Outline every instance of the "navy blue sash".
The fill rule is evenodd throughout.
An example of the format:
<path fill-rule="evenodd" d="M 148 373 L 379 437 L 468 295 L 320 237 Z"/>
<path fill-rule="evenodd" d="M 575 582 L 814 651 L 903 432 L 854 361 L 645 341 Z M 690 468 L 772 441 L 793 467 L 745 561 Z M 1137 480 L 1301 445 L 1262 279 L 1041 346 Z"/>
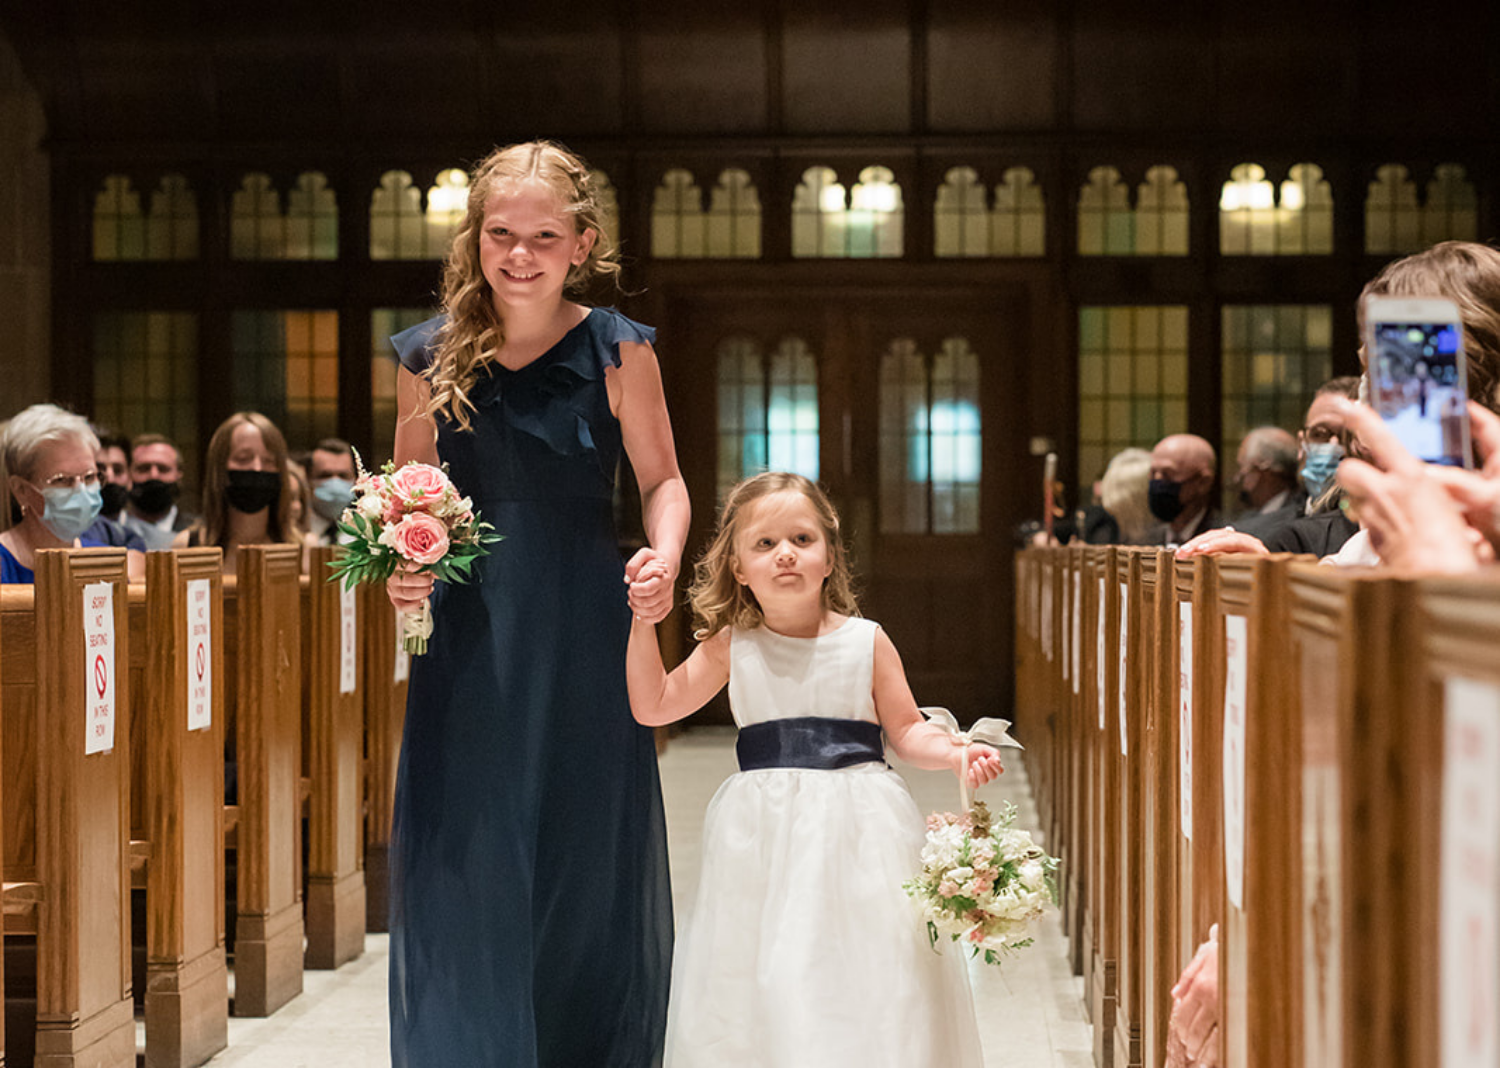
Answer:
<path fill-rule="evenodd" d="M 741 728 L 737 739 L 736 749 L 740 770 L 745 771 L 773 768 L 838 769 L 871 762 L 885 762 L 879 724 L 866 721 L 817 717 L 801 717 L 774 720 Z"/>

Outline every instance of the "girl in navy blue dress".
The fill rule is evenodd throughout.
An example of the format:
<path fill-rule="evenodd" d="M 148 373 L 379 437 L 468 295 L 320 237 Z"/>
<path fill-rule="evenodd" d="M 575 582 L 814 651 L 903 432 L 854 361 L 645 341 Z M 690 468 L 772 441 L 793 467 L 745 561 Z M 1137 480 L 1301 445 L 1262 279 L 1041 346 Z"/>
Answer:
<path fill-rule="evenodd" d="M 504 538 L 476 567 L 471 584 L 433 587 L 430 575 L 397 574 L 387 587 L 397 608 L 415 609 L 430 593 L 435 626 L 427 654 L 413 663 L 398 783 L 392 845 L 390 1004 L 393 1063 L 399 1068 L 636 1067 L 660 1063 L 673 940 L 664 819 L 652 732 L 632 720 L 625 687 L 625 653 L 632 615 L 657 622 L 669 612 L 690 510 L 675 455 L 651 330 L 610 309 L 581 307 L 564 296 L 598 275 L 614 273 L 593 183 L 584 162 L 554 144 L 529 143 L 498 150 L 475 168 L 464 222 L 455 236 L 442 282 L 444 313 L 393 338 L 400 361 L 395 460 L 446 464 L 456 485 Z M 613 480 L 623 447 L 640 485 L 648 546 L 622 565 L 612 519 Z"/>

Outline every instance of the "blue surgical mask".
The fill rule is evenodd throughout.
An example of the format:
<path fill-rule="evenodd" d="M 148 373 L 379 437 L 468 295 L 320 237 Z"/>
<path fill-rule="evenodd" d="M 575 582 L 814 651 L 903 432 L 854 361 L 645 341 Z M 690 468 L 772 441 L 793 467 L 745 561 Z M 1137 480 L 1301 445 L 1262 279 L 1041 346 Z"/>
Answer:
<path fill-rule="evenodd" d="M 102 507 L 102 491 L 97 483 L 93 485 L 78 485 L 70 488 L 60 487 L 42 489 L 45 505 L 41 521 L 59 540 L 70 543 L 95 523 Z"/>
<path fill-rule="evenodd" d="M 354 500 L 353 483 L 345 479 L 335 477 L 323 480 L 313 488 L 313 509 L 320 517 L 335 523 Z"/>
<path fill-rule="evenodd" d="M 1321 443 L 1308 443 L 1304 446 L 1305 458 L 1300 474 L 1309 497 L 1315 499 L 1321 496 L 1333 483 L 1339 463 L 1344 455 L 1343 447 L 1337 440 Z"/>

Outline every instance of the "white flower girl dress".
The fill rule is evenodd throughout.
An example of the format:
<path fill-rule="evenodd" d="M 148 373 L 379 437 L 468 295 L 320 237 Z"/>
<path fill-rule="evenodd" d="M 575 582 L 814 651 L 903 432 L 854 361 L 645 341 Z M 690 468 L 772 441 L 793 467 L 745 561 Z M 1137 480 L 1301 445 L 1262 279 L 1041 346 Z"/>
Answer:
<path fill-rule="evenodd" d="M 738 727 L 741 771 L 721 785 L 705 817 L 701 882 L 678 942 L 671 988 L 665 1068 L 980 1068 L 981 1054 L 966 970 L 955 946 L 944 940 L 935 952 L 902 883 L 918 872 L 926 826 L 903 780 L 884 763 L 872 693 L 876 623 L 853 617 L 828 634 L 812 639 L 784 637 L 763 627 L 731 632 L 729 697 Z"/>

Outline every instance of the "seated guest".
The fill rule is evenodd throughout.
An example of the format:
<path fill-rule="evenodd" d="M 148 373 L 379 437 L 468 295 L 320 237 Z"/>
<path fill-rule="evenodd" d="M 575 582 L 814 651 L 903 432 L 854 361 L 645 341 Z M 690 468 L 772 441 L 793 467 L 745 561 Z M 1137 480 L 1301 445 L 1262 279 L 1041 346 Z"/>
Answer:
<path fill-rule="evenodd" d="M 1181 545 L 1201 533 L 1221 526 L 1213 500 L 1216 463 L 1215 451 L 1210 443 L 1201 437 L 1190 434 L 1174 434 L 1162 439 L 1152 450 L 1148 498 L 1151 512 L 1163 525 L 1153 530 L 1152 544 Z"/>
<path fill-rule="evenodd" d="M 171 547 L 177 534 L 191 526 L 194 517 L 179 508 L 182 472 L 181 455 L 174 443 L 163 435 L 149 433 L 136 436 L 131 443 L 130 470 L 132 484 L 128 503 L 122 521 L 126 528 L 141 536 L 150 550 L 163 550 Z"/>
<path fill-rule="evenodd" d="M 126 529 L 120 521 L 127 501 L 130 487 L 129 462 L 129 441 L 125 437 L 110 434 L 91 424 L 100 442 L 96 463 L 100 481 L 102 504 L 100 515 L 82 537 L 105 545 L 129 548 L 141 552 L 147 551 L 147 546 L 139 535 Z"/>
<path fill-rule="evenodd" d="M 1306 492 L 1305 514 L 1310 515 L 1329 509 L 1330 504 L 1323 499 L 1333 487 L 1339 462 L 1345 454 L 1342 438 L 1344 421 L 1338 398 L 1357 400 L 1360 378 L 1352 375 L 1333 378 L 1319 386 L 1308 407 L 1303 425 L 1297 434 L 1299 474 Z"/>
<path fill-rule="evenodd" d="M 1114 522 L 1112 544 L 1145 544 L 1149 540 L 1154 522 L 1149 503 L 1149 490 L 1153 455 L 1145 449 L 1127 448 L 1112 457 L 1101 480 L 1102 505 Z"/>
<path fill-rule="evenodd" d="M 1240 503 L 1246 510 L 1235 517 L 1230 524 L 1234 529 L 1264 538 L 1304 512 L 1306 497 L 1298 481 L 1298 448 L 1296 439 L 1288 432 L 1278 427 L 1264 426 L 1252 429 L 1243 439 L 1238 451 L 1236 480 Z"/>
<path fill-rule="evenodd" d="M 51 404 L 35 404 L 8 421 L 0 438 L 0 462 L 3 466 L 4 503 L 0 510 L 0 583 L 33 583 L 37 550 L 98 546 L 103 543 L 84 535 L 98 517 L 102 502 L 96 459 L 99 441 L 85 419 Z M 127 566 L 131 581 L 144 579 L 144 557 L 138 552 L 127 553 Z"/>
<path fill-rule="evenodd" d="M 294 495 L 285 440 L 279 429 L 263 414 L 243 410 L 229 417 L 216 430 L 209 443 L 203 470 L 203 514 L 199 521 L 175 537 L 175 546 L 217 545 L 224 550 L 223 567 L 225 575 L 236 573 L 239 546 L 272 543 L 304 545 L 290 519 Z"/>
<path fill-rule="evenodd" d="M 338 438 L 324 438 L 316 444 L 309 455 L 307 469 L 312 495 L 312 509 L 307 526 L 317 543 L 332 544 L 337 540 L 338 532 L 335 524 L 352 501 L 356 471 L 354 449 L 348 442 Z"/>

